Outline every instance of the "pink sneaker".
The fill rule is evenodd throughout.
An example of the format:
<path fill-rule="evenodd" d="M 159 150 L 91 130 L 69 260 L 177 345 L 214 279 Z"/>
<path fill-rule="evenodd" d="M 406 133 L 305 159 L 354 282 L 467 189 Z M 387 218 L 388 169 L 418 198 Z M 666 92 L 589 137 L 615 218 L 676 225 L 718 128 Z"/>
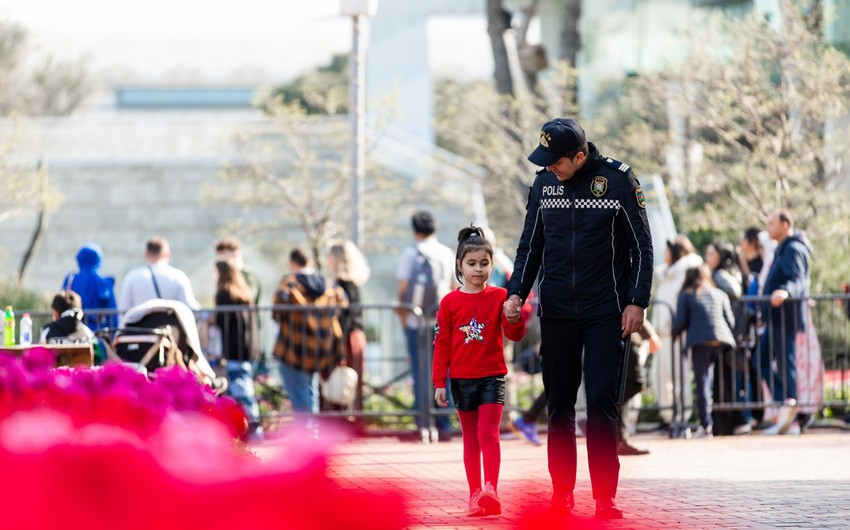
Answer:
<path fill-rule="evenodd" d="M 482 494 L 481 489 L 477 490 L 470 496 L 469 501 L 467 515 L 470 516 L 481 516 L 485 514 L 485 509 L 479 505 L 479 500 Z"/>
<path fill-rule="evenodd" d="M 481 493 L 478 502 L 478 506 L 484 510 L 484 515 L 496 515 L 501 514 L 501 503 L 497 495 L 494 487 L 490 482 L 486 482 L 484 489 Z"/>

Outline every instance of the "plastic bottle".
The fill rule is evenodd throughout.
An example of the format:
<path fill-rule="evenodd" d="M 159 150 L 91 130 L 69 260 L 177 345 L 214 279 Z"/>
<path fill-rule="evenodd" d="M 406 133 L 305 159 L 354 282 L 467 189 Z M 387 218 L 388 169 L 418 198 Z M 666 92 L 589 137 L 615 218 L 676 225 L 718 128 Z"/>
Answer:
<path fill-rule="evenodd" d="M 13 346 L 16 344 L 15 323 L 15 317 L 12 306 L 6 306 L 4 317 L 4 346 Z"/>
<path fill-rule="evenodd" d="M 21 318 L 20 322 L 19 335 L 19 344 L 23 346 L 27 346 L 32 344 L 32 321 L 29 313 L 24 313 Z"/>

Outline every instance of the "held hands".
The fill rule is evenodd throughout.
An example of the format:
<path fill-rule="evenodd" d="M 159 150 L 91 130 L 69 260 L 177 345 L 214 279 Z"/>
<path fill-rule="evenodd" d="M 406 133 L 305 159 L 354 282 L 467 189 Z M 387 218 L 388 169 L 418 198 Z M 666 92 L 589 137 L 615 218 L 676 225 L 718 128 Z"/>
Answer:
<path fill-rule="evenodd" d="M 503 305 L 503 313 L 509 324 L 515 324 L 521 320 L 521 309 L 522 303 L 520 297 L 513 293 L 505 302 Z"/>
<path fill-rule="evenodd" d="M 435 388 L 435 400 L 438 406 L 442 407 L 446 407 L 448 405 L 446 397 L 446 388 Z"/>
<path fill-rule="evenodd" d="M 635 305 L 628 305 L 623 312 L 621 321 L 623 334 L 622 337 L 625 338 L 631 334 L 639 331 L 643 323 L 645 315 L 645 311 L 642 307 Z"/>

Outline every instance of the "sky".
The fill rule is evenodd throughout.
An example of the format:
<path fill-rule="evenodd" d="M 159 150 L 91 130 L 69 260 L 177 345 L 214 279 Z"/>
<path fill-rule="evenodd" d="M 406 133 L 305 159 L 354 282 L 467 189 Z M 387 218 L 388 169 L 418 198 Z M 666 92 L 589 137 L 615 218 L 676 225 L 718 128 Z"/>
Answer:
<path fill-rule="evenodd" d="M 198 81 L 238 85 L 286 80 L 322 64 L 327 64 L 334 53 L 348 53 L 351 45 L 351 21 L 339 13 L 339 0 L 245 0 L 225 2 L 190 0 L 149 0 L 129 3 L 112 0 L 0 0 L 0 19 L 18 22 L 30 30 L 31 41 L 42 51 L 64 59 L 84 57 L 95 76 L 109 84 L 190 84 Z M 430 60 L 438 75 L 443 72 L 464 72 L 473 77 L 489 74 L 492 64 L 481 60 L 464 65 L 457 54 L 458 38 L 465 35 L 478 35 L 465 44 L 468 57 L 482 54 L 489 60 L 489 43 L 486 39 L 486 26 L 482 20 L 462 17 L 428 25 L 432 43 L 429 47 Z"/>
<path fill-rule="evenodd" d="M 154 84 L 167 79 L 177 81 L 198 78 L 238 84 L 240 80 L 289 78 L 322 63 L 327 63 L 333 53 L 346 52 L 350 46 L 350 19 L 339 15 L 339 0 L 245 0 L 226 2 L 187 0 L 147 0 L 143 2 L 123 2 L 111 0 L 0 0 L 0 18 L 17 22 L 29 29 L 32 42 L 41 49 L 61 58 L 86 57 L 93 72 L 108 79 L 133 77 Z"/>

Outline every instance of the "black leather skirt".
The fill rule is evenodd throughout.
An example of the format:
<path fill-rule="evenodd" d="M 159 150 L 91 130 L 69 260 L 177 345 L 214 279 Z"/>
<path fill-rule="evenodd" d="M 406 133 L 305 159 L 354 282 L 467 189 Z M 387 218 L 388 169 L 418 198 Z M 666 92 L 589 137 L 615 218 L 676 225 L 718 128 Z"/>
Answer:
<path fill-rule="evenodd" d="M 451 378 L 450 381 L 452 398 L 455 406 L 458 410 L 467 411 L 477 410 L 480 405 L 489 404 L 500 404 L 504 405 L 505 401 L 506 384 L 506 380 L 504 376 L 492 376 L 488 377 L 471 379 L 459 379 Z"/>

